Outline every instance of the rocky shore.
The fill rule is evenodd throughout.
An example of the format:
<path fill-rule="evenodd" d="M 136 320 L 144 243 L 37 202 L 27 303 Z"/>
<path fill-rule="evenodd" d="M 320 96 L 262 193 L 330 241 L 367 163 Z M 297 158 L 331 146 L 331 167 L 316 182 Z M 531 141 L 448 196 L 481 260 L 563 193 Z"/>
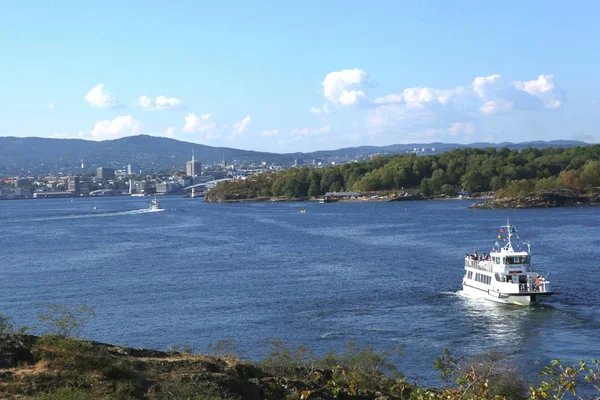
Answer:
<path fill-rule="evenodd" d="M 124 347 L 96 342 L 62 338 L 56 335 L 37 336 L 20 334 L 0 335 L 0 399 L 86 400 L 121 399 L 193 400 L 242 399 L 256 400 L 261 399 L 335 399 L 394 399 L 399 397 L 381 392 L 390 388 L 395 381 L 376 371 L 369 371 L 369 377 L 373 379 L 373 384 L 364 384 L 362 389 L 333 381 L 334 377 L 339 375 L 339 371 L 315 368 L 310 370 L 289 360 L 283 363 L 277 358 L 265 365 L 240 360 L 234 355 L 197 355 L 182 351 L 162 351 Z M 399 393 L 409 394 L 412 386 L 407 384 Z"/>
<path fill-rule="evenodd" d="M 498 199 L 492 199 L 479 203 L 472 204 L 467 208 L 474 209 L 514 209 L 537 208 L 548 208 L 578 206 L 591 206 L 600 205 L 600 196 L 589 196 L 583 191 L 570 190 L 562 189 L 564 190 L 544 191 L 539 191 L 529 195 Z"/>

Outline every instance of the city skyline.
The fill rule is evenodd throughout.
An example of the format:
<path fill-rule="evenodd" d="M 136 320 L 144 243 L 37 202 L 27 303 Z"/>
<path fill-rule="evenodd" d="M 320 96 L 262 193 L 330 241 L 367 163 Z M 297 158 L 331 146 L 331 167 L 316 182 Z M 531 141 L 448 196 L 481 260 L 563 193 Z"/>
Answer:
<path fill-rule="evenodd" d="M 7 58 L 0 81 L 0 136 L 75 138 L 102 140 L 141 134 L 169 137 L 193 143 L 279 153 L 401 143 L 453 142 L 458 143 L 551 140 L 580 140 L 596 144 L 600 83 L 590 79 L 598 62 L 597 25 L 594 20 L 600 6 L 593 2 L 580 2 L 578 7 L 557 2 L 506 2 L 499 6 L 468 1 L 447 5 L 434 2 L 375 3 L 347 2 L 342 5 L 307 2 L 294 6 L 272 2 L 216 4 L 137 2 L 88 4 L 26 2 L 4 4 L 0 13 L 0 50 Z"/>

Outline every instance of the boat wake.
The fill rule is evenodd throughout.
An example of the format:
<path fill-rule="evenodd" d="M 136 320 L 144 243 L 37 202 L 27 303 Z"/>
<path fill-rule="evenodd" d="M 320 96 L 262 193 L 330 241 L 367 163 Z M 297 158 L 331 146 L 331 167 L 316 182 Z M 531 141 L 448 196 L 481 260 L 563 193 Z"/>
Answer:
<path fill-rule="evenodd" d="M 77 219 L 98 218 L 107 217 L 122 216 L 143 214 L 150 213 L 154 213 L 158 212 L 165 211 L 165 209 L 146 209 L 119 211 L 100 212 L 96 210 L 90 213 L 74 214 L 60 215 L 52 216 L 36 217 L 24 219 L 17 219 L 5 221 L 8 222 L 36 222 L 40 221 L 63 220 Z"/>

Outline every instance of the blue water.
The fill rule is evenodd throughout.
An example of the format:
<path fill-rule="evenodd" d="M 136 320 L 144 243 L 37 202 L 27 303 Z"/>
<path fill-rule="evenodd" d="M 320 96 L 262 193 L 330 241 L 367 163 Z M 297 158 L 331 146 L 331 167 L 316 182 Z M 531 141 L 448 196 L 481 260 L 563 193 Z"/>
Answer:
<path fill-rule="evenodd" d="M 88 304 L 96 308 L 97 318 L 86 327 L 85 336 L 100 341 L 132 346 L 164 349 L 173 345 L 188 345 L 205 352 L 207 345 L 229 337 L 240 341 L 239 349 L 255 359 L 265 353 L 265 339 L 280 338 L 292 345 L 308 344 L 317 354 L 339 349 L 350 340 L 380 349 L 402 344 L 405 353 L 398 363 L 407 375 L 424 383 L 437 382 L 431 364 L 446 346 L 456 354 L 471 355 L 495 349 L 506 354 L 530 378 L 554 357 L 569 362 L 600 356 L 600 276 L 599 272 L 600 208 L 575 208 L 501 211 L 467 210 L 468 201 L 385 203 L 338 203 L 208 204 L 196 199 L 163 198 L 164 213 L 142 213 L 135 211 L 148 207 L 149 199 L 121 197 L 100 199 L 0 201 L 0 312 L 13 316 L 18 324 L 33 324 L 46 303 Z M 489 252 L 499 227 L 509 216 L 519 229 L 522 238 L 531 241 L 535 267 L 548 273 L 558 293 L 539 307 L 523 308 L 470 299 L 460 294 L 464 254 L 476 248 L 480 252 Z"/>

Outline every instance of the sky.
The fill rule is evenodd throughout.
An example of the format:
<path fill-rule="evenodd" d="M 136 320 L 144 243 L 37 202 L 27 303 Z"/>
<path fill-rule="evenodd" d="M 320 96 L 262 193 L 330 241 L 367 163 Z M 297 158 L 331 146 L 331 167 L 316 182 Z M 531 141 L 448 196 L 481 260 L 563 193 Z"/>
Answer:
<path fill-rule="evenodd" d="M 105 140 L 140 134 L 168 137 L 206 145 L 275 152 L 311 151 L 365 145 L 444 142 L 461 143 L 566 139 L 598 143 L 600 118 L 600 2 L 594 1 L 411 1 L 168 1 L 18 1 L 0 1 L 0 136 L 74 138 Z"/>

